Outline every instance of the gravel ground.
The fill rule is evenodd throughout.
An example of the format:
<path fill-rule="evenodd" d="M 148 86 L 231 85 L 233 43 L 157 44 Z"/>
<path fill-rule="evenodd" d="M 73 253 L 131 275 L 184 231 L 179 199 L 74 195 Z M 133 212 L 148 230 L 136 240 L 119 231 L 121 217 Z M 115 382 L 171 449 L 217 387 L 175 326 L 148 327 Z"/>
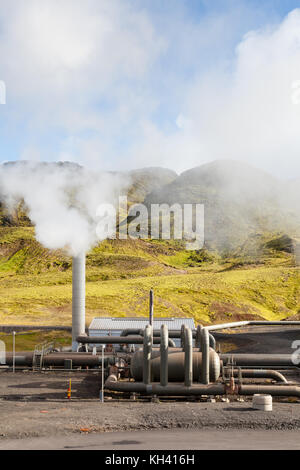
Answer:
<path fill-rule="evenodd" d="M 240 402 L 235 400 L 227 403 L 161 401 L 157 403 L 147 401 L 109 400 L 103 405 L 98 399 L 100 375 L 92 373 L 15 373 L 1 372 L 0 377 L 0 441 L 10 438 L 40 437 L 104 432 L 165 429 L 201 429 L 205 428 L 226 429 L 296 430 L 300 430 L 300 402 L 294 403 L 286 402 L 274 403 L 272 412 L 262 412 L 251 409 L 251 401 Z M 72 379 L 72 400 L 65 399 L 70 376 Z"/>

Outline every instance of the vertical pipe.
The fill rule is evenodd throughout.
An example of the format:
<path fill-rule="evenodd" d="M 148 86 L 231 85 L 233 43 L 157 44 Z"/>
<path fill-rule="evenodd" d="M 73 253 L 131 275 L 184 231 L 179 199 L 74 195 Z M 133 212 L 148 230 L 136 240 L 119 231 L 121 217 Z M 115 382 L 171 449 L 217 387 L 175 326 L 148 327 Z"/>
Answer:
<path fill-rule="evenodd" d="M 85 335 L 85 254 L 83 253 L 73 258 L 72 275 L 73 275 L 72 288 L 72 350 L 77 352 L 78 344 L 76 340 L 77 336 Z"/>
<path fill-rule="evenodd" d="M 143 383 L 147 385 L 151 383 L 151 364 L 152 342 L 152 326 L 148 325 L 147 325 L 145 329 L 143 344 Z"/>
<path fill-rule="evenodd" d="M 185 340 L 184 342 L 185 346 L 184 367 L 185 386 L 187 387 L 191 387 L 192 386 L 193 376 L 193 342 L 192 333 L 190 328 L 186 328 L 185 331 Z"/>
<path fill-rule="evenodd" d="M 101 394 L 100 399 L 101 397 L 101 402 L 104 403 L 104 349 L 105 347 L 103 343 L 102 346 L 102 355 L 101 376 Z"/>
<path fill-rule="evenodd" d="M 185 348 L 185 332 L 186 326 L 187 325 L 183 324 L 182 323 L 180 336 L 181 340 L 181 346 L 184 352 Z"/>
<path fill-rule="evenodd" d="M 168 334 L 168 330 L 167 326 L 163 324 L 162 326 L 161 324 L 161 333 L 160 354 L 160 385 L 163 386 L 167 386 L 168 384 L 168 345 L 169 341 Z"/>
<path fill-rule="evenodd" d="M 201 339 L 203 326 L 202 325 L 198 325 L 196 333 L 196 342 L 195 346 L 198 348 L 199 348 L 200 353 L 201 351 Z"/>
<path fill-rule="evenodd" d="M 209 384 L 209 351 L 209 333 L 207 329 L 203 327 L 202 331 L 202 335 L 201 339 L 202 339 L 201 343 L 202 357 L 202 383 L 205 384 Z"/>
<path fill-rule="evenodd" d="M 153 289 L 150 290 L 149 301 L 149 322 L 150 326 L 153 326 L 153 319 L 154 301 L 154 293 Z"/>

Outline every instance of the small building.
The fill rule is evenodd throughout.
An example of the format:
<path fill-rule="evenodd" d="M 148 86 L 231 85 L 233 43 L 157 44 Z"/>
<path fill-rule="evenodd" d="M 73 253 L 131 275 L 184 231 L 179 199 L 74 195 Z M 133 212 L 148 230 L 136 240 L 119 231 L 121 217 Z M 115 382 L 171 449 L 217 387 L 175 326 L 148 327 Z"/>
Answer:
<path fill-rule="evenodd" d="M 92 320 L 88 330 L 89 336 L 93 337 L 110 335 L 113 336 L 120 336 L 123 330 L 130 329 L 144 329 L 149 323 L 149 317 L 143 317 L 97 317 Z M 181 318 L 176 317 L 172 318 L 161 318 L 154 318 L 153 323 L 153 329 L 159 330 L 164 323 L 168 327 L 169 331 L 176 330 L 180 330 L 183 324 L 192 329 L 195 329 L 194 319 L 185 317 Z M 176 346 L 180 346 L 180 339 L 174 339 Z"/>

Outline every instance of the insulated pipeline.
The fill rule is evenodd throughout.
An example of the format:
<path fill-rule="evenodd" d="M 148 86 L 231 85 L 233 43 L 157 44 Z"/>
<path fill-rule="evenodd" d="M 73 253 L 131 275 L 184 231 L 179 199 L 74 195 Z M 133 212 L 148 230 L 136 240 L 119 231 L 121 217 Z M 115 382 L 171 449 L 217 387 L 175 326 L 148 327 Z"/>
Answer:
<path fill-rule="evenodd" d="M 150 384 L 151 380 L 151 362 L 152 344 L 153 340 L 152 335 L 152 326 L 148 325 L 147 325 L 145 329 L 145 332 L 143 342 L 143 383 L 146 384 Z"/>
<path fill-rule="evenodd" d="M 162 386 L 156 383 L 146 384 L 139 382 L 121 382 L 113 375 L 108 378 L 105 384 L 105 389 L 117 392 L 138 393 L 154 395 L 177 396 L 188 396 L 193 395 L 197 396 L 206 395 L 223 395 L 227 393 L 224 384 L 213 384 L 203 385 L 194 384 L 190 387 L 187 387 L 181 384 L 174 384 L 166 386 Z M 241 395 L 268 394 L 275 396 L 291 396 L 300 397 L 300 386 L 270 385 L 240 385 L 238 388 L 237 393 Z"/>
<path fill-rule="evenodd" d="M 159 384 L 153 383 L 145 384 L 141 382 L 125 382 L 117 381 L 115 376 L 110 376 L 105 383 L 105 389 L 118 392 L 140 393 L 154 395 L 176 396 L 195 395 L 223 395 L 225 392 L 225 388 L 223 384 L 205 385 L 193 385 L 190 387 L 186 387 L 182 384 L 170 384 L 166 386 L 162 386 Z"/>
<path fill-rule="evenodd" d="M 239 372 L 241 372 L 242 378 L 251 378 L 268 379 L 272 379 L 277 381 L 278 382 L 283 383 L 287 383 L 287 381 L 285 377 L 279 372 L 275 370 L 255 369 L 233 369 L 235 370 L 230 370 L 230 375 L 233 373 L 234 378 L 239 376 Z"/>
<path fill-rule="evenodd" d="M 162 325 L 161 328 L 161 333 L 160 354 L 161 359 L 160 364 L 160 382 L 161 386 L 167 386 L 168 384 L 168 329 L 166 325 Z"/>
<path fill-rule="evenodd" d="M 193 342 L 192 333 L 190 328 L 186 328 L 184 332 L 185 337 L 184 342 L 184 368 L 185 372 L 184 377 L 185 377 L 184 382 L 186 387 L 190 387 L 192 386 L 193 376 Z"/>
<path fill-rule="evenodd" d="M 123 329 L 120 336 L 139 335 L 143 336 L 144 334 L 144 329 L 136 328 Z M 181 338 L 181 330 L 169 330 L 169 336 L 170 338 L 179 339 Z M 153 331 L 153 337 L 160 337 L 160 329 L 156 329 L 154 330 Z M 196 338 L 196 330 L 192 330 L 193 339 L 194 338 Z"/>
<path fill-rule="evenodd" d="M 240 385 L 239 390 L 239 394 L 242 395 L 266 394 L 269 394 L 273 396 L 291 396 L 300 397 L 300 386 L 282 385 Z"/>
<path fill-rule="evenodd" d="M 64 361 L 68 359 L 72 361 L 73 366 L 77 367 L 81 366 L 98 367 L 101 365 L 101 355 L 94 355 L 87 353 L 69 353 L 65 354 L 59 353 L 49 353 L 43 357 L 42 365 L 46 367 L 52 366 L 57 367 L 64 367 Z M 18 366 L 22 366 L 33 367 L 33 353 L 23 352 L 25 353 L 18 353 L 15 357 L 15 364 Z M 6 353 L 6 364 L 10 366 L 13 364 L 13 353 Z M 114 356 L 105 356 L 105 365 L 114 364 Z"/>
<path fill-rule="evenodd" d="M 89 336 L 78 336 L 77 339 L 78 343 L 89 344 L 143 344 L 143 336 L 99 336 L 95 337 Z M 160 338 L 156 336 L 153 340 L 153 344 L 160 344 Z M 176 347 L 175 343 L 169 337 L 168 344 L 171 347 Z"/>
<path fill-rule="evenodd" d="M 235 365 L 240 366 L 244 366 L 248 367 L 251 366 L 260 367 L 264 367 L 269 366 L 278 368 L 291 367 L 299 367 L 299 364 L 294 364 L 292 354 L 221 354 L 220 357 L 225 366 L 229 362 Z"/>
<path fill-rule="evenodd" d="M 210 380 L 209 373 L 209 333 L 207 329 L 203 327 L 201 337 L 202 364 L 202 383 L 205 384 L 209 384 Z"/>

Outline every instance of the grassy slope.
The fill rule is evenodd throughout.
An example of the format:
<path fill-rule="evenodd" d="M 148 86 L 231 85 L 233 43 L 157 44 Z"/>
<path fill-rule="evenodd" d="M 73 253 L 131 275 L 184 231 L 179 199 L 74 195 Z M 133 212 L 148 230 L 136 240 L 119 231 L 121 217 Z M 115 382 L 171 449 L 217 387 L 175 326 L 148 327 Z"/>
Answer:
<path fill-rule="evenodd" d="M 292 255 L 270 251 L 260 258 L 260 263 L 248 257 L 222 260 L 216 257 L 214 261 L 200 263 L 179 245 L 171 242 L 137 241 L 129 240 L 125 242 L 117 241 L 105 242 L 89 253 L 87 260 L 87 324 L 95 315 L 114 316 L 134 316 L 147 315 L 148 307 L 148 291 L 153 286 L 155 290 L 155 315 L 160 316 L 193 316 L 197 322 L 209 322 L 247 318 L 281 319 L 296 315 L 300 312 L 300 282 L 299 269 L 295 266 Z M 18 324 L 70 325 L 71 321 L 71 260 L 61 252 L 50 252 L 39 245 L 34 239 L 34 229 L 30 227 L 0 227 L 0 324 Z"/>

